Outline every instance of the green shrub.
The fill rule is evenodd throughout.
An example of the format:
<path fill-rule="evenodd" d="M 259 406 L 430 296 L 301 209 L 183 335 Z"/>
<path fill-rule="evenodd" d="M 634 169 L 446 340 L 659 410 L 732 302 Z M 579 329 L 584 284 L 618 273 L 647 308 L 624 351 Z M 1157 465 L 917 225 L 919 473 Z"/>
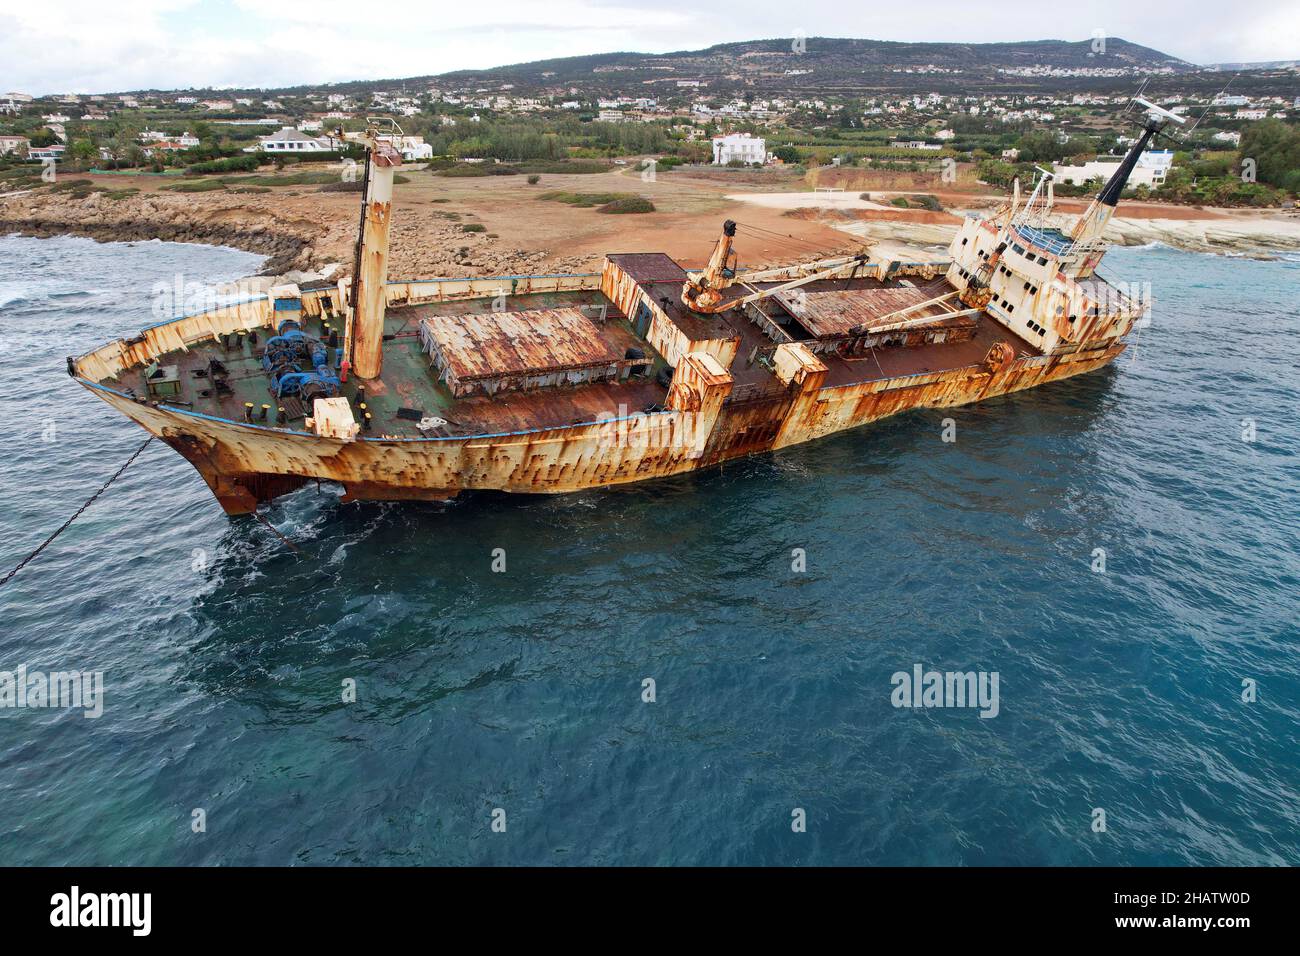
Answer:
<path fill-rule="evenodd" d="M 34 178 L 39 178 L 41 170 L 40 166 L 27 164 L 29 165 L 17 165 L 7 169 L 0 170 L 0 180 Z"/>
<path fill-rule="evenodd" d="M 541 177 L 537 174 L 532 174 L 527 177 L 527 181 L 529 185 L 535 185 L 539 183 Z"/>
<path fill-rule="evenodd" d="M 899 196 L 891 200 L 891 205 L 902 208 L 911 208 L 909 201 L 904 197 Z"/>
<path fill-rule="evenodd" d="M 519 170 L 530 173 L 543 173 L 581 175 L 605 173 L 614 169 L 613 164 L 601 161 L 566 159 L 560 160 L 535 160 L 525 161 L 518 165 Z"/>
<path fill-rule="evenodd" d="M 199 180 L 187 180 L 160 187 L 162 190 L 166 190 L 184 193 L 193 193 L 220 190 L 224 190 L 227 186 L 219 179 L 201 179 Z"/>
<path fill-rule="evenodd" d="M 447 177 L 474 177 L 508 175 L 517 175 L 521 171 L 515 167 L 499 163 L 493 164 L 484 163 L 482 164 L 469 164 L 461 165 L 436 171 L 435 175 Z"/>
<path fill-rule="evenodd" d="M 186 172 L 190 174 L 209 174 L 256 171 L 262 161 L 257 155 L 248 154 L 242 156 L 232 157 L 193 164 L 186 167 Z"/>
<path fill-rule="evenodd" d="M 536 197 L 540 200 L 557 201 L 583 208 L 588 208 L 610 204 L 623 199 L 636 198 L 633 194 L 608 192 L 604 193 L 584 193 L 561 191 L 549 191 Z"/>
<path fill-rule="evenodd" d="M 653 203 L 649 200 L 639 196 L 619 199 L 601 206 L 597 211 L 602 213 L 617 214 L 648 213 L 656 211 Z"/>
<path fill-rule="evenodd" d="M 278 186 L 321 185 L 339 181 L 338 171 L 311 171 L 285 174 L 270 174 L 254 176 L 220 176 L 217 181 L 223 184 L 241 186 Z"/>
<path fill-rule="evenodd" d="M 475 223 L 461 225 L 461 231 L 465 233 L 480 233 L 486 231 L 486 227 L 481 224 Z"/>

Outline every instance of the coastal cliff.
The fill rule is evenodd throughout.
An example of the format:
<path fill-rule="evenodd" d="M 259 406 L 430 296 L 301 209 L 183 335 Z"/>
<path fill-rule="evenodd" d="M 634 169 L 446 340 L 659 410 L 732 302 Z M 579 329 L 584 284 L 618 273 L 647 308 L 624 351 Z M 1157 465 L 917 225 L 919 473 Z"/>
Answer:
<path fill-rule="evenodd" d="M 0 196 L 0 232 L 42 237 L 71 234 L 107 242 L 157 240 L 229 246 L 268 256 L 262 274 L 315 273 L 335 264 L 338 275 L 351 273 L 357 224 L 357 196 L 346 193 L 281 192 L 259 195 L 211 193 L 182 194 L 154 191 L 115 198 L 105 192 L 35 191 Z M 390 275 L 406 279 L 459 275 L 521 274 L 542 271 L 579 271 L 591 265 L 586 258 L 512 249 L 494 235 L 465 230 L 459 221 L 440 210 L 417 206 L 405 209 L 393 225 Z"/>
<path fill-rule="evenodd" d="M 1300 217 L 1274 212 L 1205 219 L 1181 218 L 1131 218 L 1116 216 L 1108 225 L 1105 237 L 1117 246 L 1141 246 L 1157 243 L 1189 251 L 1268 259 L 1280 253 L 1300 251 Z M 947 246 L 956 231 L 956 225 L 946 223 L 879 219 L 865 215 L 834 223 L 837 228 L 858 236 L 919 246 Z M 1054 216 L 1056 226 L 1069 226 L 1073 221 L 1073 215 Z"/>

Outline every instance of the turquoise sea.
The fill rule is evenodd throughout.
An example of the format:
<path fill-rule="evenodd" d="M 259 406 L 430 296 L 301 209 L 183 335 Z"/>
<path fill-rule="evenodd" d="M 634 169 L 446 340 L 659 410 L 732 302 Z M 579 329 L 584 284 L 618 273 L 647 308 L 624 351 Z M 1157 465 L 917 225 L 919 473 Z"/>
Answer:
<path fill-rule="evenodd" d="M 0 591 L 0 669 L 103 671 L 103 716 L 71 710 L 0 709 L 0 864 L 1293 864 L 1300 861 L 1300 402 L 1300 262 L 1213 257 L 1157 248 L 1113 249 L 1102 270 L 1113 281 L 1151 282 L 1153 320 L 1112 369 L 963 409 L 913 413 L 853 433 L 678 479 L 556 498 L 472 494 L 450 504 L 339 504 L 337 490 L 307 488 L 275 504 L 266 515 L 298 548 L 292 551 L 255 521 L 226 519 L 191 466 L 158 442 L 44 554 Z M 227 280 L 257 271 L 259 257 L 220 247 L 0 237 L 0 572 L 7 571 L 71 514 L 145 437 L 67 378 L 63 358 L 150 324 L 155 282 Z M 997 716 L 969 708 L 895 708 L 892 675 L 916 668 L 998 675 Z M 941 441 L 943 417 L 955 419 L 956 442 Z M 506 571 L 493 572 L 493 549 L 505 549 Z"/>

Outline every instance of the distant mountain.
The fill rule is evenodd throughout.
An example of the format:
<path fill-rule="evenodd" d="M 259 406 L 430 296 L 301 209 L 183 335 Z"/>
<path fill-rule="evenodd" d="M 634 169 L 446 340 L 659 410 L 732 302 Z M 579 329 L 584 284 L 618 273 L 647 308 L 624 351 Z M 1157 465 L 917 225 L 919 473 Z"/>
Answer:
<path fill-rule="evenodd" d="M 649 95 L 680 80 L 706 81 L 711 91 L 742 87 L 772 92 L 807 90 L 844 91 L 916 87 L 916 71 L 924 71 L 935 88 L 960 83 L 960 76 L 983 81 L 1018 75 L 1033 68 L 1100 71 L 1121 70 L 1131 77 L 1141 72 L 1195 73 L 1200 67 L 1164 53 L 1118 38 L 1106 38 L 1102 52 L 1095 51 L 1093 40 L 1074 41 L 1052 40 L 973 44 L 951 43 L 910 43 L 861 39 L 810 37 L 760 40 L 720 44 L 701 50 L 654 54 L 620 52 L 550 59 L 478 70 L 467 70 L 395 80 L 333 84 L 338 88 L 359 90 L 389 88 L 399 82 L 449 87 L 512 84 L 517 92 L 573 86 L 588 91 L 644 89 Z"/>
<path fill-rule="evenodd" d="M 911 43 L 860 39 L 810 37 L 769 39 L 720 44 L 705 49 L 658 54 L 619 52 L 550 59 L 477 70 L 255 90 L 190 91 L 201 94 L 303 94 L 327 88 L 338 93 L 363 95 L 382 90 L 467 89 L 492 93 L 509 86 L 512 96 L 557 95 L 561 97 L 703 95 L 717 99 L 742 95 L 856 96 L 907 95 L 928 92 L 969 95 L 1091 93 L 1132 95 L 1145 80 L 1147 95 L 1217 93 L 1223 88 L 1223 72 L 1232 70 L 1234 93 L 1294 96 L 1294 71 L 1285 64 L 1226 64 L 1207 68 L 1117 37 L 1107 37 L 1099 53 L 1092 39 L 1077 41 L 1049 40 L 971 44 L 940 42 Z"/>
<path fill-rule="evenodd" d="M 1210 64 L 1204 68 L 1219 71 L 1232 71 L 1243 70 L 1247 71 L 1266 70 L 1290 70 L 1295 71 L 1300 70 L 1300 61 L 1294 60 L 1283 60 L 1279 61 L 1243 62 Z"/>
<path fill-rule="evenodd" d="M 897 68 L 933 67 L 979 71 L 1040 66 L 1065 69 L 1096 68 L 1172 69 L 1178 72 L 1195 71 L 1196 65 L 1119 38 L 1106 38 L 1103 53 L 1094 52 L 1092 40 L 1074 42 L 1057 40 L 975 44 L 943 43 L 911 43 L 858 39 L 811 37 L 800 40 L 789 38 L 719 44 L 703 50 L 660 54 L 614 53 L 546 60 L 496 68 L 443 74 L 437 78 L 448 81 L 495 78 L 558 82 L 574 78 L 588 78 L 594 70 L 641 71 L 651 75 L 667 72 L 708 76 L 783 74 L 791 70 L 812 69 L 827 78 L 841 73 L 845 78 Z"/>

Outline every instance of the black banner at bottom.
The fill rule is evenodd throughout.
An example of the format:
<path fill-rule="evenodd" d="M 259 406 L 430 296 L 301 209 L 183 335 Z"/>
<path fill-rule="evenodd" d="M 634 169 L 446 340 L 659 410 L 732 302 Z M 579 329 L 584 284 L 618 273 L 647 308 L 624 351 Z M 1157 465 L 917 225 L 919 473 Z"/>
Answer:
<path fill-rule="evenodd" d="M 730 939 L 807 929 L 810 917 L 832 925 L 851 921 L 856 933 L 897 931 L 903 925 L 933 941 L 1096 937 L 1184 940 L 1194 935 L 1228 944 L 1257 929 L 1278 931 L 1288 923 L 1281 911 L 1293 893 L 1290 870 L 1230 869 L 813 869 L 789 870 L 675 869 L 203 869 L 0 869 L 0 906 L 8 939 L 74 937 L 79 944 L 96 939 L 219 942 L 266 941 L 345 943 L 353 939 L 373 942 L 376 929 L 469 928 L 480 934 L 554 933 L 563 921 L 572 937 L 614 918 L 654 937 L 675 923 L 715 927 Z"/>

